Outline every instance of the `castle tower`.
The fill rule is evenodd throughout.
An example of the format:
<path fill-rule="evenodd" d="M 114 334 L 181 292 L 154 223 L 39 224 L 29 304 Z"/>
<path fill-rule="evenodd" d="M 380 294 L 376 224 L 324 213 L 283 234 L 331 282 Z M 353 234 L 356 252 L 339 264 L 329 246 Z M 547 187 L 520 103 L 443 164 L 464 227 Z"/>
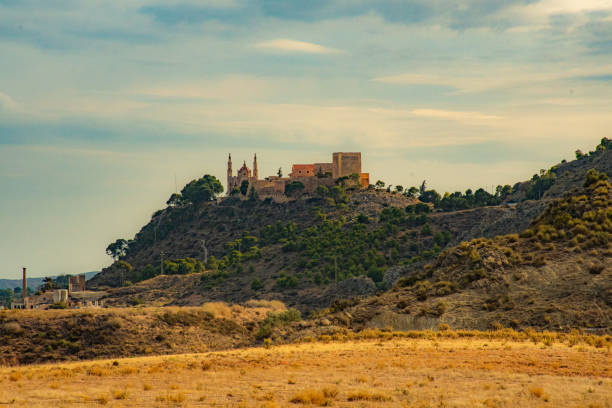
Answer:
<path fill-rule="evenodd" d="M 254 154 L 253 169 L 252 175 L 255 180 L 258 180 L 258 172 L 257 159 L 256 154 Z"/>
<path fill-rule="evenodd" d="M 229 155 L 227 167 L 227 194 L 228 196 L 231 192 L 233 188 L 232 177 L 233 174 L 231 156 L 231 152 Z"/>

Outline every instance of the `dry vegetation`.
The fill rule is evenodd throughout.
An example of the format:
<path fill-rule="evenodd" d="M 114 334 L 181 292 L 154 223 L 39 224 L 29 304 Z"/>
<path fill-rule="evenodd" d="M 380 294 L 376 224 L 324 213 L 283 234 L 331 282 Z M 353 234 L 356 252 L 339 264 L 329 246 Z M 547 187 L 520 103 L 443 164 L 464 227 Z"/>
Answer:
<path fill-rule="evenodd" d="M 243 305 L 228 305 L 222 302 L 208 303 L 200 307 L 122 308 L 70 310 L 44 310 L 0 311 L 0 365 L 10 365 L 54 361 L 182 353 L 224 349 L 245 346 L 252 342 L 253 334 L 261 320 L 266 318 L 268 312 L 276 312 L 286 309 L 280 301 L 251 301 Z"/>
<path fill-rule="evenodd" d="M 369 335 L 377 339 L 318 342 L 207 353 L 82 362 L 0 369 L 0 405 L 21 407 L 76 406 L 82 405 L 123 407 L 142 406 L 291 407 L 310 406 L 363 407 L 376 406 L 435 407 L 497 407 L 520 406 L 609 407 L 612 403 L 612 357 L 608 347 L 598 348 L 581 343 L 569 345 L 553 339 L 547 344 L 513 340 L 510 332 L 492 339 L 488 333 L 468 338 L 453 336 L 451 330 L 443 330 L 445 337 L 409 338 L 372 330 Z"/>
<path fill-rule="evenodd" d="M 612 187 L 602 174 L 591 172 L 583 190 L 550 203 L 546 210 L 522 234 L 512 234 L 491 238 L 478 238 L 444 250 L 437 259 L 419 271 L 401 278 L 393 290 L 358 303 L 329 309 L 333 313 L 343 309 L 333 317 L 350 321 L 350 326 L 357 329 L 371 325 L 406 330 L 433 328 L 442 323 L 458 328 L 489 329 L 499 325 L 512 328 L 567 331 L 573 328 L 583 328 L 598 333 L 610 333 L 612 324 Z"/>

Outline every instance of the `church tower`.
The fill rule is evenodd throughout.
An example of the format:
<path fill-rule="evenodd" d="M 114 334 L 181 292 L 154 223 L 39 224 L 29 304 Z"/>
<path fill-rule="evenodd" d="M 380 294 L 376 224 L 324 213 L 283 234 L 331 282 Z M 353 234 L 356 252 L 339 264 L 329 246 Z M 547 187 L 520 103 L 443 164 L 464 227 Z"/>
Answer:
<path fill-rule="evenodd" d="M 233 188 L 232 178 L 233 174 L 231 156 L 231 152 L 229 155 L 227 167 L 227 195 L 231 195 L 230 194 Z"/>
<path fill-rule="evenodd" d="M 253 171 L 252 175 L 255 180 L 258 180 L 258 173 L 257 158 L 255 153 L 254 156 L 253 167 Z"/>

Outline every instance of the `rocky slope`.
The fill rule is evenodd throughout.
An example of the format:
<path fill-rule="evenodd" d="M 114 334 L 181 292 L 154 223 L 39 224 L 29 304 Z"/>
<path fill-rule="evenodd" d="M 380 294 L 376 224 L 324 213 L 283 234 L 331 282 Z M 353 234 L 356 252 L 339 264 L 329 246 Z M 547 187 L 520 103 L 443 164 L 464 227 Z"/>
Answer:
<path fill-rule="evenodd" d="M 435 261 L 399 280 L 392 291 L 345 306 L 344 310 L 331 315 L 355 328 L 373 326 L 406 329 L 434 328 L 443 323 L 458 328 L 488 329 L 501 326 L 520 328 L 532 327 L 540 329 L 565 330 L 580 328 L 596 332 L 610 332 L 612 327 L 612 187 L 604 175 L 587 177 L 586 186 L 577 192 L 551 202 L 543 213 L 523 233 L 499 236 L 492 239 L 478 238 L 447 249 L 438 256 Z"/>

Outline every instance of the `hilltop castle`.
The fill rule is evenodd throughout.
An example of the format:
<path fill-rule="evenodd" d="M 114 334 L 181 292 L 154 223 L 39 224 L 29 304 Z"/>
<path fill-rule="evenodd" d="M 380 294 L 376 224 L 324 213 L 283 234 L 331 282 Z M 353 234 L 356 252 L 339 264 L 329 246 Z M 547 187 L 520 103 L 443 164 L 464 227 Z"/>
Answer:
<path fill-rule="evenodd" d="M 292 182 L 299 182 L 303 184 L 305 193 L 313 193 L 320 184 L 331 188 L 339 178 L 345 178 L 364 188 L 369 187 L 369 173 L 361 173 L 361 152 L 335 152 L 332 156 L 332 163 L 292 164 L 292 170 L 288 177 L 284 177 L 280 174 L 276 176 L 271 176 L 259 179 L 257 157 L 255 153 L 252 170 L 247 166 L 245 161 L 234 177 L 231 154 L 229 154 L 227 166 L 227 194 L 230 195 L 242 191 L 242 192 L 254 190 L 261 199 L 267 198 L 282 199 L 285 195 L 285 187 Z"/>

